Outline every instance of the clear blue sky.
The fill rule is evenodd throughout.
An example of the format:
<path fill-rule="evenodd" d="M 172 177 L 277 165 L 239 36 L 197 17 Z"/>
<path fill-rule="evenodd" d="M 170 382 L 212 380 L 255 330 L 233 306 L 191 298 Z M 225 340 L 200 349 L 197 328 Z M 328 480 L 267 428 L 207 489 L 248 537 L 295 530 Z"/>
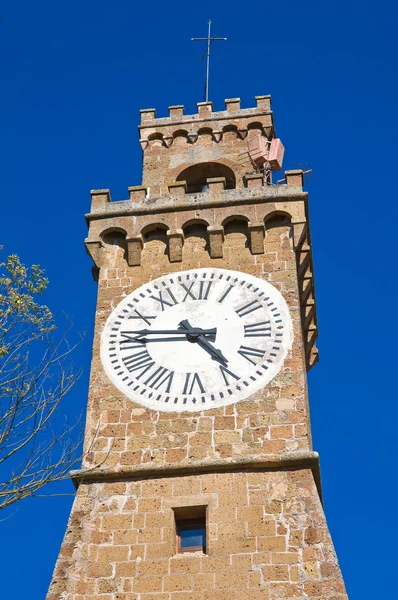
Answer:
<path fill-rule="evenodd" d="M 396 45 L 397 4 L 389 0 L 356 2 L 349 0 L 260 3 L 251 4 L 222 0 L 197 3 L 84 0 L 4 0 L 0 12 L 1 139 L 0 144 L 1 194 L 1 241 L 7 253 L 17 252 L 26 263 L 38 262 L 46 268 L 51 284 L 46 300 L 58 316 L 63 310 L 74 319 L 75 329 L 89 332 L 74 361 L 84 366 L 84 376 L 65 406 L 71 416 L 85 409 L 96 289 L 82 242 L 87 232 L 83 215 L 89 210 L 89 189 L 110 187 L 113 199 L 127 199 L 127 186 L 141 184 L 141 153 L 136 130 L 140 108 L 156 107 L 159 116 L 167 114 L 167 105 L 184 104 L 188 113 L 196 112 L 196 103 L 203 100 L 204 64 L 198 61 L 205 47 L 189 38 L 206 35 L 206 20 L 212 17 L 215 35 L 229 38 L 215 45 L 209 96 L 217 110 L 222 110 L 224 98 L 241 97 L 243 107 L 254 106 L 254 95 L 272 94 L 277 132 L 286 147 L 285 168 L 294 168 L 294 162 L 308 162 L 316 176 L 308 182 L 320 335 L 319 344 L 321 361 L 309 375 L 314 449 L 320 452 L 326 513 L 351 600 L 395 597 L 396 543 L 396 423 L 398 415 L 396 384 L 396 225 L 397 219 L 396 166 L 397 114 Z M 43 600 L 69 515 L 71 496 L 24 501 L 9 512 L 0 524 L 2 581 L 0 591 L 3 598 Z M 73 493 L 69 481 L 54 491 Z"/>

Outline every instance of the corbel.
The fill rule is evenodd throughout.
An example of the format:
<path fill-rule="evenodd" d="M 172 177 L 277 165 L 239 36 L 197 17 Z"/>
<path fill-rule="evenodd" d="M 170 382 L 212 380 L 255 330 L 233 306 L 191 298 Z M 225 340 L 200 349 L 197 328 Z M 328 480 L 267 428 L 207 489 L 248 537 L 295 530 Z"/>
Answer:
<path fill-rule="evenodd" d="M 291 224 L 292 222 L 293 230 L 293 241 L 294 249 L 297 250 L 298 248 L 304 241 L 306 233 L 306 222 L 304 221 L 300 221 L 293 219 L 292 218 Z"/>
<path fill-rule="evenodd" d="M 129 266 L 141 266 L 141 257 L 143 245 L 143 240 L 141 234 L 139 234 L 126 239 L 127 247 L 127 262 Z"/>
<path fill-rule="evenodd" d="M 311 249 L 309 245 L 305 244 L 304 243 L 298 251 L 298 273 L 299 277 L 303 276 L 304 272 L 305 272 L 309 265 L 310 259 L 310 253 Z"/>
<path fill-rule="evenodd" d="M 85 242 L 86 251 L 90 256 L 95 264 L 95 265 L 99 270 L 102 266 L 103 250 L 103 246 L 101 241 L 94 241 L 86 239 Z"/>
<path fill-rule="evenodd" d="M 223 251 L 224 229 L 222 226 L 208 226 L 207 231 L 209 236 L 210 256 L 212 258 L 223 258 Z"/>
<path fill-rule="evenodd" d="M 142 151 L 145 151 L 148 146 L 149 142 L 149 140 L 147 139 L 141 139 L 140 142 L 140 144 Z"/>
<path fill-rule="evenodd" d="M 248 133 L 248 129 L 246 128 L 240 128 L 242 129 L 238 129 L 238 134 L 240 138 L 240 139 L 244 140 L 247 137 Z"/>
<path fill-rule="evenodd" d="M 307 371 L 311 370 L 319 360 L 319 352 L 315 345 L 316 344 L 314 344 L 311 349 L 309 356 L 307 358 Z"/>
<path fill-rule="evenodd" d="M 223 134 L 223 132 L 221 131 L 213 131 L 213 140 L 217 143 L 219 143 L 221 141 Z"/>
<path fill-rule="evenodd" d="M 196 132 L 194 133 L 188 133 L 188 135 L 187 135 L 189 143 L 193 144 L 197 141 L 198 137 L 198 133 Z"/>
<path fill-rule="evenodd" d="M 173 140 L 173 136 L 164 136 L 163 139 L 163 143 L 168 149 L 172 144 Z"/>
<path fill-rule="evenodd" d="M 250 240 L 251 254 L 264 254 L 264 246 L 265 228 L 263 222 L 249 222 L 248 227 Z"/>
<path fill-rule="evenodd" d="M 169 258 L 170 262 L 182 262 L 182 251 L 184 240 L 184 235 L 182 229 L 178 229 L 174 231 L 167 231 L 168 244 L 169 250 Z"/>

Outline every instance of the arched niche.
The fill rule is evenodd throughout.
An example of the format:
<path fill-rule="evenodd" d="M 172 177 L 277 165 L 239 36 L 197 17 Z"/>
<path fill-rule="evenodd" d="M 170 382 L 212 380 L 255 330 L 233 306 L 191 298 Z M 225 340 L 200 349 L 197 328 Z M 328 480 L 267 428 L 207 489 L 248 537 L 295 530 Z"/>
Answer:
<path fill-rule="evenodd" d="M 185 260 L 192 260 L 199 259 L 201 255 L 209 253 L 209 238 L 207 230 L 208 223 L 206 221 L 197 219 L 199 220 L 191 220 L 183 226 L 184 239 L 183 254 Z"/>
<path fill-rule="evenodd" d="M 264 134 L 264 128 L 262 123 L 260 122 L 254 122 L 256 121 L 252 122 L 248 125 L 248 138 L 254 137 L 254 136 L 259 134 L 262 135 Z M 266 138 L 267 140 L 267 136 L 265 136 Z"/>
<path fill-rule="evenodd" d="M 112 228 L 101 233 L 100 237 L 102 242 L 103 252 L 103 266 L 108 267 L 124 267 L 127 259 L 127 254 L 126 231 L 120 228 Z"/>
<path fill-rule="evenodd" d="M 270 251 L 274 251 L 275 245 L 279 246 L 281 251 L 293 251 L 293 236 L 291 220 L 291 215 L 284 212 L 276 212 L 268 216 L 265 220 L 265 252 Z"/>
<path fill-rule="evenodd" d="M 239 247 L 249 248 L 248 220 L 245 216 L 236 215 L 226 218 L 223 223 L 224 231 L 224 247 L 234 247 L 241 246 Z"/>
<path fill-rule="evenodd" d="M 223 164 L 215 162 L 203 162 L 188 167 L 178 174 L 176 181 L 187 181 L 187 193 L 201 192 L 206 185 L 206 181 L 208 178 L 221 177 L 225 177 L 226 181 L 226 189 L 234 189 L 236 186 L 236 179 L 233 170 L 229 167 Z"/>
<path fill-rule="evenodd" d="M 206 127 L 204 128 L 200 128 L 198 131 L 198 139 L 199 143 L 204 144 L 212 144 L 213 140 L 213 130 L 210 128 Z"/>
<path fill-rule="evenodd" d="M 237 126 L 233 125 L 230 124 L 223 127 L 222 131 L 223 133 L 223 141 L 226 142 L 230 141 L 231 142 L 235 141 L 238 137 L 239 135 Z"/>
<path fill-rule="evenodd" d="M 188 131 L 181 129 L 179 129 L 173 133 L 173 145 L 178 147 L 179 146 L 184 146 L 187 144 L 188 138 Z"/>
<path fill-rule="evenodd" d="M 151 146 L 162 146 L 163 144 L 163 136 L 161 133 L 157 132 L 153 133 L 148 136 L 148 140 Z"/>
<path fill-rule="evenodd" d="M 143 228 L 141 232 L 143 242 L 143 246 L 141 264 L 155 265 L 160 262 L 166 262 L 168 253 L 168 242 L 167 235 L 168 227 L 162 223 L 153 223 Z"/>

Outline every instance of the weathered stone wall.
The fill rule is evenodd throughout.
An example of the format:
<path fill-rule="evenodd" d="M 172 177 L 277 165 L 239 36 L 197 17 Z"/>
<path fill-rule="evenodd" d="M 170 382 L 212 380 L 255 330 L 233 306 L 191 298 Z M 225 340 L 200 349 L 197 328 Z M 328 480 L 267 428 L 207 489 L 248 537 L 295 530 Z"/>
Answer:
<path fill-rule="evenodd" d="M 314 600 L 343 600 L 347 598 L 328 530 L 311 471 L 304 469 L 295 471 L 218 473 L 106 483 L 81 484 L 51 588 L 47 600 L 181 600 L 265 600 L 310 598 Z M 173 507 L 207 505 L 207 554 L 176 555 Z"/>
<path fill-rule="evenodd" d="M 267 221 L 262 254 L 254 255 L 249 248 L 247 221 L 233 220 L 225 225 L 223 248 L 223 258 L 214 259 L 208 254 L 209 238 L 206 227 L 197 225 L 190 228 L 182 249 L 182 262 L 171 263 L 166 249 L 167 239 L 163 230 L 150 233 L 142 250 L 141 267 L 128 267 L 122 242 L 119 235 L 107 237 L 107 267 L 100 270 L 92 369 L 89 396 L 84 467 L 100 465 L 114 469 L 144 463 L 163 465 L 169 463 L 187 463 L 194 467 L 194 462 L 219 458 L 231 459 L 235 457 L 274 455 L 295 450 L 307 450 L 311 447 L 310 439 L 305 368 L 296 263 L 290 221 L 282 216 Z M 110 313 L 126 295 L 143 283 L 170 272 L 207 266 L 235 269 L 266 279 L 281 291 L 289 306 L 294 324 L 294 344 L 281 372 L 267 387 L 246 400 L 226 407 L 195 413 L 168 413 L 152 411 L 133 402 L 116 389 L 103 371 L 99 354 L 101 332 Z"/>

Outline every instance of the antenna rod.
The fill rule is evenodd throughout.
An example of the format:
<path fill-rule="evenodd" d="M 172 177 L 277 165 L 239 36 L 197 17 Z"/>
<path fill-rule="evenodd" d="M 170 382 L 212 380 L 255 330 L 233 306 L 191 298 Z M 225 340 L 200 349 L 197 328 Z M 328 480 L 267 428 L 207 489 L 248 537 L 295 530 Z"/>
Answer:
<path fill-rule="evenodd" d="M 191 41 L 207 41 L 207 49 L 203 56 L 202 55 L 201 61 L 206 55 L 206 73 L 205 94 L 205 101 L 208 102 L 209 98 L 209 81 L 210 59 L 210 48 L 213 41 L 226 41 L 228 38 L 223 38 L 211 37 L 211 26 L 212 22 L 209 18 L 208 25 L 208 34 L 207 38 L 191 38 Z"/>

